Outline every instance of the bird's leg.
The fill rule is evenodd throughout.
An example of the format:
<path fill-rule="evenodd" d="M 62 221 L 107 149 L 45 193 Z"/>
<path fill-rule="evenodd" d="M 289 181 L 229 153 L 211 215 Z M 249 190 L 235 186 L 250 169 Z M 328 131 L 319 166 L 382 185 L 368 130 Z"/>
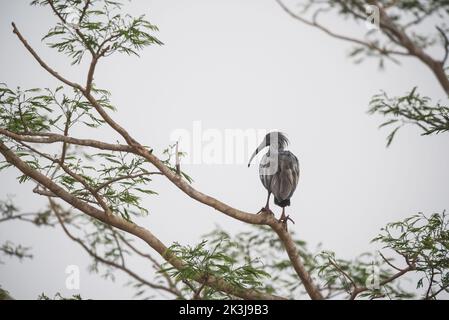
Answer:
<path fill-rule="evenodd" d="M 285 207 L 283 207 L 281 216 L 278 221 L 283 224 L 284 229 L 287 231 L 287 225 L 289 220 L 294 224 L 295 224 L 294 220 L 288 215 L 285 215 Z"/>
<path fill-rule="evenodd" d="M 271 194 L 269 191 L 268 195 L 267 200 L 265 207 L 262 208 L 258 213 L 258 214 L 263 213 L 267 213 L 273 215 L 274 215 L 274 214 L 269 207 L 269 202 Z"/>
<path fill-rule="evenodd" d="M 284 223 L 285 219 L 285 208 L 286 207 L 282 208 L 282 212 L 281 216 L 278 221 L 281 223 Z"/>

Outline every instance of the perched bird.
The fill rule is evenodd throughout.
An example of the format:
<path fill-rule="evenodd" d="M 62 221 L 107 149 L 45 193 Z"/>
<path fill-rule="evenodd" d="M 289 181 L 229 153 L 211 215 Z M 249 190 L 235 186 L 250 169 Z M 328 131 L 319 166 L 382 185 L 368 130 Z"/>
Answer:
<path fill-rule="evenodd" d="M 273 194 L 275 204 L 282 207 L 282 214 L 279 220 L 286 228 L 288 219 L 295 223 L 290 217 L 285 215 L 285 207 L 290 205 L 290 200 L 297 186 L 300 172 L 298 159 L 294 154 L 287 150 L 285 150 L 289 142 L 286 136 L 280 132 L 272 132 L 267 134 L 262 142 L 253 153 L 249 161 L 248 166 L 249 167 L 254 157 L 265 148 L 269 147 L 268 151 L 263 157 L 259 166 L 259 175 L 262 183 L 268 192 L 267 203 L 259 212 L 274 214 L 269 207 L 270 196 Z"/>

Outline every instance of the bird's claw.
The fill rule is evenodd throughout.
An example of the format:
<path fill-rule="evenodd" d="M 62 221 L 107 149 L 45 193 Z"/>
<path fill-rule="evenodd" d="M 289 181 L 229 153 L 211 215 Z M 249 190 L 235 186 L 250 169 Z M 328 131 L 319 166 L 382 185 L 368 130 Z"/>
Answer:
<path fill-rule="evenodd" d="M 267 214 L 274 215 L 274 214 L 271 209 L 267 208 L 268 207 L 264 207 L 256 214 Z"/>
<path fill-rule="evenodd" d="M 281 217 L 278 221 L 280 224 L 281 222 L 283 226 L 286 231 L 287 231 L 288 220 L 289 221 L 291 221 L 294 225 L 295 223 L 295 221 L 288 215 L 286 216 L 281 216 Z"/>

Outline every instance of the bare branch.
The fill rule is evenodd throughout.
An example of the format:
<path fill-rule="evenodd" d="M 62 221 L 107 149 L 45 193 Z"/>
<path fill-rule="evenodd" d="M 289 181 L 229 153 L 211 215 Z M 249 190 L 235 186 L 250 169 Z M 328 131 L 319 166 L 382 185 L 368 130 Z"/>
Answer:
<path fill-rule="evenodd" d="M 64 142 L 75 145 L 84 146 L 105 150 L 125 152 L 131 152 L 132 148 L 128 145 L 116 144 L 111 144 L 100 141 L 89 139 L 79 139 L 67 136 L 51 133 L 17 133 L 1 128 L 0 129 L 0 133 L 8 137 L 18 141 L 23 141 L 27 142 L 34 143 L 50 144 L 60 142 Z"/>
<path fill-rule="evenodd" d="M 435 272 L 433 268 L 431 268 L 431 278 L 430 276 L 428 287 L 426 291 L 425 298 L 427 300 L 428 300 L 432 293 L 432 289 L 434 282 Z"/>
<path fill-rule="evenodd" d="M 380 14 L 380 21 L 382 29 L 386 30 L 395 36 L 399 44 L 406 49 L 407 49 L 410 54 L 416 57 L 429 67 L 432 71 L 440 83 L 447 95 L 449 95 L 449 80 L 447 76 L 441 63 L 433 58 L 424 51 L 421 47 L 414 43 L 404 30 L 402 30 L 395 24 L 386 11 L 379 2 L 378 0 L 368 0 L 367 2 L 378 7 Z"/>
<path fill-rule="evenodd" d="M 206 282 L 202 282 L 204 283 L 202 284 L 201 285 L 198 289 L 194 291 L 194 294 L 192 299 L 195 300 L 201 300 L 201 293 L 204 288 L 205 288 L 206 284 Z"/>
<path fill-rule="evenodd" d="M 24 221 L 31 222 L 35 221 L 33 219 L 29 219 L 29 217 L 33 217 L 37 215 L 34 213 L 23 213 L 25 214 L 20 214 L 4 217 L 6 218 L 0 218 L 0 223 L 12 220 L 19 220 Z"/>
<path fill-rule="evenodd" d="M 86 98 L 97 111 L 106 123 L 123 137 L 128 144 L 129 145 L 134 147 L 139 146 L 139 145 L 135 139 L 131 137 L 131 136 L 127 131 L 111 118 L 108 114 L 100 104 L 91 94 L 86 92 L 87 91 L 83 91 L 83 95 L 84 94 Z"/>
<path fill-rule="evenodd" d="M 60 160 L 61 163 L 64 163 L 67 151 L 67 143 L 65 140 L 63 143 Z M 71 117 L 70 112 L 67 116 L 63 134 L 67 138 L 70 125 L 70 119 Z"/>
<path fill-rule="evenodd" d="M 378 252 L 379 254 L 382 258 L 389 266 L 398 271 L 402 271 L 403 270 L 395 266 L 379 251 Z"/>
<path fill-rule="evenodd" d="M 427 299 L 429 300 L 433 299 L 442 292 L 444 291 L 448 291 L 449 287 L 449 284 L 448 284 L 444 286 L 439 287 L 441 288 L 439 289 L 428 297 Z"/>
<path fill-rule="evenodd" d="M 449 57 L 449 39 L 445 32 L 439 27 L 437 25 L 437 29 L 441 35 L 444 41 L 444 46 L 445 54 L 441 62 L 443 66 L 445 65 Z"/>
<path fill-rule="evenodd" d="M 26 48 L 43 68 L 54 77 L 62 82 L 67 85 L 78 90 L 83 91 L 85 90 L 78 84 L 70 81 L 60 75 L 54 70 L 45 63 L 28 43 L 19 31 L 15 24 L 13 23 L 12 22 L 13 31 Z"/>
<path fill-rule="evenodd" d="M 410 55 L 406 52 L 391 50 L 384 48 L 378 47 L 376 44 L 347 36 L 338 34 L 334 32 L 320 24 L 316 20 L 317 16 L 316 15 L 312 21 L 306 19 L 301 16 L 296 14 L 292 11 L 280 0 L 276 0 L 276 1 L 284 11 L 288 14 L 293 18 L 305 24 L 316 28 L 322 31 L 332 37 L 342 40 L 360 45 L 379 52 L 380 53 L 386 55 L 395 55 L 406 56 Z"/>
<path fill-rule="evenodd" d="M 352 277 L 339 266 L 336 262 L 329 258 L 328 260 L 343 276 L 348 279 L 354 288 L 354 289 L 357 288 L 357 285 Z"/>
<path fill-rule="evenodd" d="M 91 0 L 86 0 L 80 16 L 78 22 L 78 24 L 81 24 L 87 12 L 88 8 L 90 5 Z"/>

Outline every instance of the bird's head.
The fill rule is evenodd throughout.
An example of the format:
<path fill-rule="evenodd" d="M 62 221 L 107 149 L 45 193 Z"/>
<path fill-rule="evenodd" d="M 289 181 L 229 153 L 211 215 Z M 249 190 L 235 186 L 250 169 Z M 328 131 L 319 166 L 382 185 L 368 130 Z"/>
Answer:
<path fill-rule="evenodd" d="M 253 153 L 249 161 L 248 166 L 249 168 L 251 163 L 251 162 L 256 155 L 262 150 L 266 147 L 270 147 L 270 149 L 273 148 L 273 150 L 284 150 L 289 143 L 288 139 L 284 133 L 275 131 L 276 132 L 271 132 L 266 135 L 261 143 L 256 149 Z"/>

